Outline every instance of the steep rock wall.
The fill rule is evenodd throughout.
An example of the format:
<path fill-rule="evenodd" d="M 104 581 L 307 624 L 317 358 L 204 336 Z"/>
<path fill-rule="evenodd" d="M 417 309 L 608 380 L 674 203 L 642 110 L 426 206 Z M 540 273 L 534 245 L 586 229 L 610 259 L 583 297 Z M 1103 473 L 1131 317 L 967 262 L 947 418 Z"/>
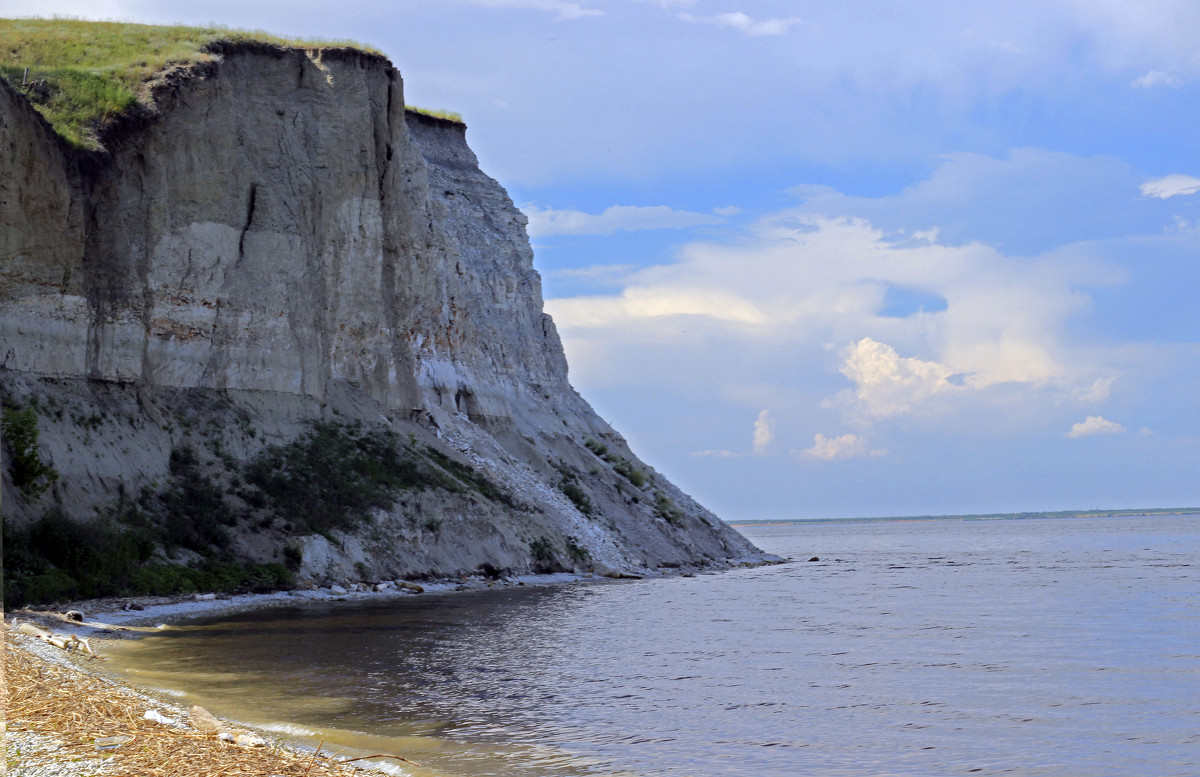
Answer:
<path fill-rule="evenodd" d="M 202 468 L 230 494 L 238 552 L 250 560 L 277 560 L 287 543 L 301 542 L 304 573 L 316 578 L 572 566 L 626 569 L 757 557 L 750 544 L 636 458 L 568 384 L 567 367 L 553 323 L 542 311 L 540 284 L 520 213 L 500 186 L 481 172 L 460 124 L 405 111 L 401 78 L 385 59 L 353 50 L 308 51 L 241 43 L 216 61 L 167 73 L 153 89 L 154 107 L 106 129 L 100 155 L 67 149 L 19 92 L 0 80 L 0 390 L 11 407 L 37 407 L 40 453 L 61 477 L 42 494 L 13 487 L 10 467 L 4 468 L 4 521 L 30 522 L 52 505 L 83 518 L 170 479 L 171 451 L 198 449 Z M 272 520 L 239 487 L 246 464 L 268 447 L 295 441 L 320 420 L 386 429 L 408 452 L 462 487 L 407 491 L 356 528 L 298 536 L 290 521 Z"/>

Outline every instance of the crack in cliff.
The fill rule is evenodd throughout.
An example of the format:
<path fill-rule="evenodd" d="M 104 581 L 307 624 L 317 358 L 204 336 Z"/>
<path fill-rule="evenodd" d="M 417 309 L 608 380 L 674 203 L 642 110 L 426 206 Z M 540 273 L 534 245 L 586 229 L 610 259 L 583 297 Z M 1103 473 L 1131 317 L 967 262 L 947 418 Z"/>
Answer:
<path fill-rule="evenodd" d="M 238 263 L 240 264 L 244 258 L 244 247 L 246 235 L 252 224 L 255 212 L 257 199 L 257 183 L 250 183 L 247 212 L 246 218 L 239 237 L 238 250 Z"/>

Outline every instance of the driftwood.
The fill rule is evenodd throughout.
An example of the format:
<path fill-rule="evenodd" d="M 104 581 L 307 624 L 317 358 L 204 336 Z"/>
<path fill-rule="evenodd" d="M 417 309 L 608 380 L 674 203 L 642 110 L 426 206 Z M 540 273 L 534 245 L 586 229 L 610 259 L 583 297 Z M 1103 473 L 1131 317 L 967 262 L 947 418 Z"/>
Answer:
<path fill-rule="evenodd" d="M 82 639 L 73 634 L 56 634 L 32 623 L 22 622 L 18 627 L 18 631 L 38 638 L 47 643 L 70 652 L 81 649 L 94 658 L 98 657 L 90 646 L 90 642 L 86 639 Z"/>

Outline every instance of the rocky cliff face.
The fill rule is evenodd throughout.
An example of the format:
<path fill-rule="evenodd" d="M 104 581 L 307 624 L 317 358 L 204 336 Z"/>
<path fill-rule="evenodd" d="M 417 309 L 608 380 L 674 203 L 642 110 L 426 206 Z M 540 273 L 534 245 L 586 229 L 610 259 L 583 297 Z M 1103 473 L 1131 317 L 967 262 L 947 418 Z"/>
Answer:
<path fill-rule="evenodd" d="M 478 569 L 585 568 L 639 569 L 753 557 L 754 547 L 640 461 L 572 389 L 555 325 L 545 313 L 522 216 L 499 185 L 480 171 L 461 124 L 405 111 L 400 76 L 385 59 L 353 50 L 306 51 L 243 43 L 225 48 L 219 60 L 166 74 L 154 88 L 154 107 L 107 128 L 101 154 L 68 149 L 18 92 L 0 79 L 0 389 L 10 410 L 35 410 L 36 456 L 55 473 L 32 485 L 13 468 L 12 427 L 3 482 L 4 521 L 24 525 L 53 508 L 78 518 L 139 514 L 170 522 L 168 493 L 200 482 L 223 503 L 216 513 L 235 553 L 250 561 L 290 560 L 312 579 L 460 573 Z M 385 440 L 421 478 L 390 482 L 385 496 L 335 522 L 305 513 L 330 503 L 290 499 L 280 477 L 314 472 L 286 459 L 307 441 L 331 446 Z"/>

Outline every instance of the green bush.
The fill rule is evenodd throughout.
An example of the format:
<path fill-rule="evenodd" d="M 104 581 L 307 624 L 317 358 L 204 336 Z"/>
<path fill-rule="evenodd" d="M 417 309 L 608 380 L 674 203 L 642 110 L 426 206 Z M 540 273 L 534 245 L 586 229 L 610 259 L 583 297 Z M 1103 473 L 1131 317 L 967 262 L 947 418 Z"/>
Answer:
<path fill-rule="evenodd" d="M 521 505 L 508 494 L 472 467 L 468 465 L 451 458 L 435 448 L 426 446 L 425 452 L 435 463 L 455 479 L 490 500 L 500 502 L 514 509 L 522 509 Z M 444 483 L 438 485 L 452 491 L 460 490 L 452 480 L 446 482 L 443 478 Z"/>
<path fill-rule="evenodd" d="M 566 546 L 568 551 L 575 560 L 582 562 L 589 560 L 591 556 L 588 549 L 578 544 L 578 540 L 573 535 L 566 538 Z"/>
<path fill-rule="evenodd" d="M 172 450 L 169 461 L 171 481 L 157 496 L 157 511 L 161 517 L 164 543 L 168 548 L 181 546 L 202 554 L 212 553 L 213 548 L 222 549 L 229 547 L 232 539 L 227 527 L 237 526 L 238 518 L 224 498 L 224 489 L 204 472 L 193 449 L 187 446 Z"/>
<path fill-rule="evenodd" d="M 32 407 L 21 409 L 7 405 L 0 416 L 0 430 L 11 454 L 10 471 L 14 486 L 24 491 L 32 497 L 40 496 L 58 477 L 57 471 L 51 466 L 42 461 L 39 450 L 39 433 L 37 416 Z"/>
<path fill-rule="evenodd" d="M 396 435 L 385 429 L 365 429 L 358 423 L 318 422 L 291 443 L 266 447 L 244 468 L 245 480 L 262 491 L 268 508 L 278 517 L 291 522 L 302 530 L 320 533 L 349 528 L 367 519 L 371 509 L 389 507 L 401 489 L 424 487 L 454 488 L 453 483 L 421 466 L 410 457 L 402 456 Z"/>
<path fill-rule="evenodd" d="M 614 466 L 614 471 L 626 478 L 631 484 L 640 489 L 646 485 L 648 481 L 647 475 L 641 470 L 633 466 L 629 461 L 619 457 L 615 457 L 617 460 Z"/>
<path fill-rule="evenodd" d="M 602 458 L 606 457 L 608 454 L 608 450 L 606 446 L 595 438 L 589 437 L 585 441 L 585 446 L 596 455 Z"/>
<path fill-rule="evenodd" d="M 592 515 L 595 508 L 587 492 L 579 485 L 577 476 L 564 465 L 560 464 L 558 468 L 560 476 L 558 487 L 561 492 L 570 499 L 579 511 L 585 515 Z"/>
<path fill-rule="evenodd" d="M 52 569 L 32 575 L 16 583 L 16 589 L 10 593 L 9 584 L 6 580 L 5 603 L 9 608 L 27 603 L 45 603 L 69 600 L 75 598 L 78 585 L 75 579 L 61 569 Z"/>
<path fill-rule="evenodd" d="M 585 515 L 592 515 L 595 508 L 589 496 L 579 484 L 564 480 L 559 485 L 560 490 L 572 501 L 579 511 Z"/>
<path fill-rule="evenodd" d="M 230 559 L 207 559 L 195 566 L 150 561 L 157 542 L 143 530 L 117 524 L 106 517 L 86 522 L 74 520 L 57 509 L 51 509 L 30 526 L 20 531 L 4 525 L 4 602 L 7 608 L 74 599 L 107 596 L 184 594 L 202 591 L 238 592 L 274 590 L 294 584 L 293 574 L 282 564 L 242 564 Z"/>
<path fill-rule="evenodd" d="M 654 509 L 657 516 L 676 526 L 683 526 L 685 521 L 685 513 L 674 505 L 673 501 L 661 491 L 655 491 L 655 502 Z"/>
<path fill-rule="evenodd" d="M 553 545 L 549 538 L 542 536 L 529 542 L 530 551 L 532 556 L 535 560 L 547 562 L 555 560 L 555 555 Z"/>
<path fill-rule="evenodd" d="M 621 455 L 609 451 L 607 447 L 597 439 L 589 437 L 583 442 L 587 448 L 612 466 L 614 470 L 637 488 L 642 489 L 649 481 L 648 476 Z"/>
<path fill-rule="evenodd" d="M 284 565 L 287 570 L 294 572 L 300 569 L 303 562 L 303 551 L 300 546 L 293 544 L 288 544 L 283 549 Z"/>

